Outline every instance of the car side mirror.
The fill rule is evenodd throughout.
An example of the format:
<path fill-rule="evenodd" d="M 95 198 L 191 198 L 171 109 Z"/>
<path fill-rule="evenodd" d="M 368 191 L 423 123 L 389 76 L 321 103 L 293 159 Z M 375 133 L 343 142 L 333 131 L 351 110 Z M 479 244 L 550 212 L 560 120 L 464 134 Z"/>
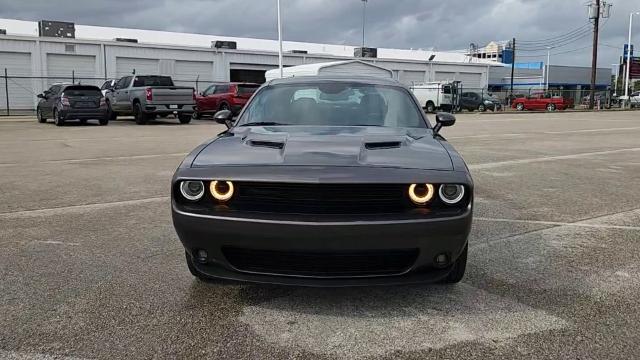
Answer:
<path fill-rule="evenodd" d="M 41 94 L 37 94 L 37 98 L 44 99 L 46 99 L 46 95 L 42 93 Z"/>
<path fill-rule="evenodd" d="M 229 129 L 232 125 L 233 113 L 229 110 L 221 110 L 217 112 L 216 112 L 214 116 L 214 120 L 218 123 L 221 124 L 225 124 Z"/>
<path fill-rule="evenodd" d="M 442 127 L 446 127 L 451 126 L 455 124 L 456 120 L 455 116 L 449 113 L 441 112 L 440 112 L 436 114 L 436 124 L 433 130 L 434 136 L 436 136 L 439 132 Z"/>

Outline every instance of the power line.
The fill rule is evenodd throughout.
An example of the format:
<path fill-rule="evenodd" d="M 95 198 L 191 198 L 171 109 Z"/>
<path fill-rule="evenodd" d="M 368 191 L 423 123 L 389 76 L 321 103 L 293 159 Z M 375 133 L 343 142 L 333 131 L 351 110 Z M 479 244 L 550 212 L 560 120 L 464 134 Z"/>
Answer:
<path fill-rule="evenodd" d="M 591 30 L 591 23 L 587 23 L 580 27 L 563 34 L 548 38 L 544 39 L 536 40 L 525 40 L 519 41 L 527 45 L 534 45 L 540 43 L 546 43 L 568 36 L 570 36 L 576 33 L 579 33 L 587 29 Z"/>

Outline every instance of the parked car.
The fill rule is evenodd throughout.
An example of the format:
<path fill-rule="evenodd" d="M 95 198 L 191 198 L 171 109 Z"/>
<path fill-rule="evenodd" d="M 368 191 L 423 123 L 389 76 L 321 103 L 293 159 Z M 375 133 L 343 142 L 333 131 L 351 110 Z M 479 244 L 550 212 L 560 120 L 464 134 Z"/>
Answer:
<path fill-rule="evenodd" d="M 108 80 L 107 80 L 102 84 L 101 89 L 103 96 L 106 96 L 106 93 L 109 91 L 113 90 L 118 80 L 116 79 L 110 79 Z"/>
<path fill-rule="evenodd" d="M 196 108 L 193 114 L 193 118 L 199 118 L 205 115 L 212 115 L 216 112 L 222 110 L 231 110 L 236 115 L 238 114 L 251 96 L 261 85 L 253 83 L 241 83 L 233 82 L 231 83 L 219 83 L 211 85 L 204 91 L 196 96 Z"/>
<path fill-rule="evenodd" d="M 498 111 L 502 109 L 502 106 L 499 100 L 492 97 L 475 92 L 463 92 L 460 97 L 459 108 L 460 110 L 465 109 L 469 111 L 473 111 L 477 110 L 483 112 L 489 109 L 493 111 Z"/>
<path fill-rule="evenodd" d="M 408 89 L 393 79 L 355 77 L 294 77 L 272 80 L 255 93 L 234 124 L 231 110 L 218 111 L 213 119 L 228 126 L 228 130 L 193 150 L 183 161 L 174 175 L 171 186 L 173 224 L 185 250 L 187 266 L 195 277 L 203 280 L 214 278 L 285 284 L 330 286 L 427 282 L 455 283 L 461 280 L 465 272 L 473 203 L 473 180 L 461 156 L 439 133 L 442 127 L 454 125 L 455 117 L 447 112 L 435 115 L 436 125 L 432 126 Z"/>
<path fill-rule="evenodd" d="M 440 82 L 430 82 L 411 86 L 410 88 L 420 104 L 427 113 L 432 113 L 438 110 L 448 111 L 457 108 L 459 100 L 458 93 L 458 86 L 459 82 L 454 82 L 442 81 Z"/>
<path fill-rule="evenodd" d="M 113 89 L 107 92 L 106 99 L 111 119 L 115 119 L 120 115 L 133 115 L 137 124 L 144 124 L 158 116 L 175 115 L 183 125 L 189 123 L 195 106 L 195 90 L 191 87 L 175 86 L 171 77 L 155 75 L 131 75 L 119 79 Z"/>
<path fill-rule="evenodd" d="M 47 118 L 53 118 L 56 125 L 61 127 L 66 121 L 73 120 L 78 120 L 82 123 L 86 123 L 90 119 L 98 120 L 100 125 L 107 125 L 109 120 L 108 111 L 104 98 L 99 87 L 90 85 L 79 85 L 68 83 L 60 83 L 53 85 L 41 94 L 36 95 L 40 99 L 37 105 L 36 110 L 38 122 L 43 123 L 47 122 Z"/>
<path fill-rule="evenodd" d="M 640 107 L 640 92 L 634 92 L 629 95 L 629 101 L 631 108 Z"/>
<path fill-rule="evenodd" d="M 551 96 L 547 94 L 539 94 L 523 97 L 518 97 L 513 100 L 511 107 L 519 111 L 530 110 L 545 110 L 549 111 L 562 110 L 573 107 L 573 99 L 566 99 L 560 96 Z"/>
<path fill-rule="evenodd" d="M 597 106 L 599 101 L 599 103 L 601 108 L 610 108 L 610 103 L 607 98 L 607 95 L 604 93 L 596 93 L 595 95 L 595 99 L 594 106 Z M 581 99 L 581 104 L 584 106 L 588 106 L 590 102 L 590 94 L 585 96 Z"/>

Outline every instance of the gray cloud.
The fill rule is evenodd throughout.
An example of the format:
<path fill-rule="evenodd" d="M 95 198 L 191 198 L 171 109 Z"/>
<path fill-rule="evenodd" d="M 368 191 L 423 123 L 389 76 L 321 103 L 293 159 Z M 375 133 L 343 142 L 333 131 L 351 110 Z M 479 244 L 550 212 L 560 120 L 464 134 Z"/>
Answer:
<path fill-rule="evenodd" d="M 369 0 L 367 6 L 366 45 L 375 47 L 457 49 L 467 48 L 471 42 L 483 45 L 492 40 L 505 40 L 514 37 L 523 40 L 545 39 L 566 33 L 587 23 L 587 9 L 583 0 Z M 26 1 L 0 0 L 0 17 L 30 20 L 48 19 L 74 21 L 79 24 L 124 27 L 258 38 L 277 38 L 275 0 L 119 0 L 97 1 L 57 0 L 32 0 Z M 358 0 L 281 0 L 284 20 L 284 35 L 287 40 L 357 45 L 361 42 L 362 2 Z M 615 0 L 610 19 L 602 27 L 599 66 L 607 67 L 616 62 L 622 52 L 621 47 L 626 41 L 629 12 L 640 9 L 636 0 Z M 590 48 L 553 56 L 552 64 L 590 65 Z M 591 35 L 587 36 L 550 52 L 558 53 L 591 45 Z M 532 61 L 546 58 L 546 50 L 522 53 L 522 60 Z M 640 29 L 634 33 L 640 44 Z M 545 54 L 537 59 L 536 54 Z"/>

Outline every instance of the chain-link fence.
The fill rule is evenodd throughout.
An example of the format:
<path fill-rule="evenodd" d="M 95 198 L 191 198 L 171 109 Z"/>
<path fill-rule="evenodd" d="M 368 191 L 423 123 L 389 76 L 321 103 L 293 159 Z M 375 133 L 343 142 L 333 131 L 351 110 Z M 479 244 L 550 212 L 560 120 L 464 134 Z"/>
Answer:
<path fill-rule="evenodd" d="M 34 115 L 38 100 L 37 95 L 43 92 L 52 85 L 58 83 L 69 83 L 87 85 L 94 85 L 100 87 L 108 80 L 103 77 L 96 77 L 76 76 L 75 71 L 71 71 L 68 76 L 26 76 L 12 73 L 6 69 L 0 69 L 0 116 L 29 115 Z M 172 79 L 176 86 L 183 86 L 192 87 L 198 91 L 204 90 L 212 81 L 208 79 L 202 81 L 200 76 L 196 75 L 189 78 Z"/>

